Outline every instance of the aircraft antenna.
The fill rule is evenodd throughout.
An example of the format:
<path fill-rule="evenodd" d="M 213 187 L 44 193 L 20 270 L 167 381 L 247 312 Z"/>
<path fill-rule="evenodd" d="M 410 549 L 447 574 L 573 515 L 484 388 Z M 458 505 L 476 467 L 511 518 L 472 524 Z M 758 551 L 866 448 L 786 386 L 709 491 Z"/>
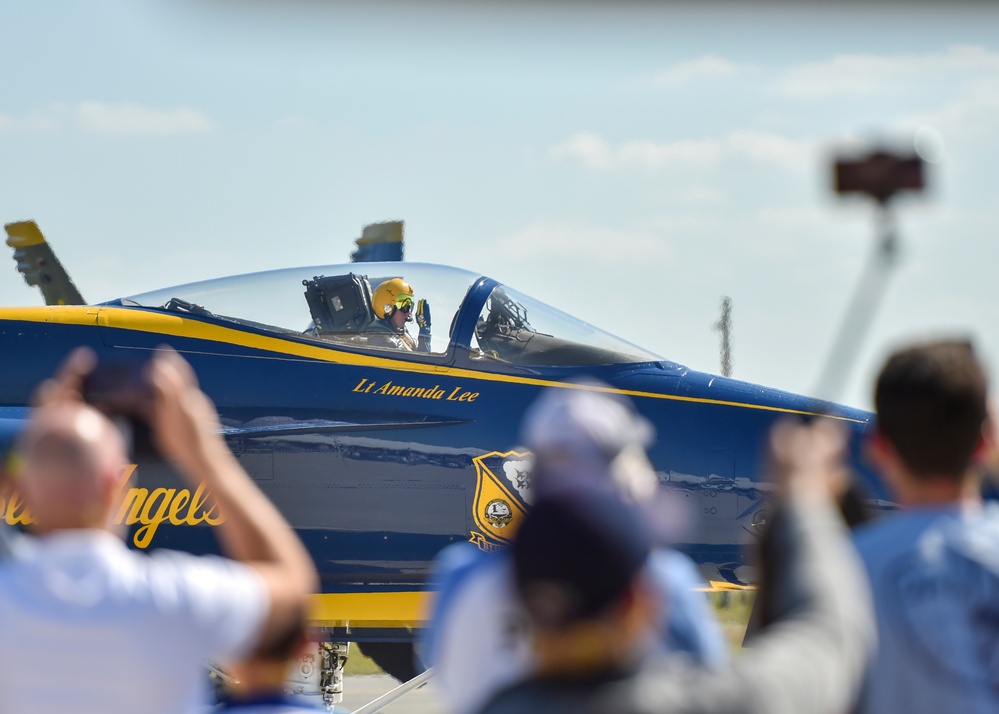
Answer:
<path fill-rule="evenodd" d="M 712 328 L 721 333 L 720 358 L 722 375 L 730 378 L 732 371 L 731 348 L 731 337 L 732 323 L 731 319 L 732 301 L 729 296 L 723 296 L 721 300 L 721 314 L 719 319 Z"/>

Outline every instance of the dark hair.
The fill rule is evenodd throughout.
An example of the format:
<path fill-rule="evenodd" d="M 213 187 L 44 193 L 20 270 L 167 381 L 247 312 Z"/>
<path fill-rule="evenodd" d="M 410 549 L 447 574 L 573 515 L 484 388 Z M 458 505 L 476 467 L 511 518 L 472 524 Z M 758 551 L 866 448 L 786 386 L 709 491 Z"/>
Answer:
<path fill-rule="evenodd" d="M 895 353 L 888 359 L 877 380 L 875 399 L 879 430 L 916 477 L 942 475 L 959 479 L 963 476 L 982 437 L 982 428 L 987 416 L 987 378 L 970 341 L 955 340 L 934 342 L 910 347 Z"/>
<path fill-rule="evenodd" d="M 252 655 L 252 659 L 273 662 L 283 662 L 292 658 L 307 637 L 307 614 L 305 606 L 295 609 L 273 632 L 270 637 L 266 637 L 259 642 Z"/>

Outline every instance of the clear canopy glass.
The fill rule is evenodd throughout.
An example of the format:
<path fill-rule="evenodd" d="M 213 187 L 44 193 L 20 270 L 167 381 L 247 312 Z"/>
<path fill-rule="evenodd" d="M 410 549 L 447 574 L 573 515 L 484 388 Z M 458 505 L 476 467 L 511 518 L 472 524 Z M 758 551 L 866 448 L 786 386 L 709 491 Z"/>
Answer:
<path fill-rule="evenodd" d="M 424 300 L 431 306 L 431 331 L 430 352 L 440 354 L 448 350 L 451 328 L 470 287 L 482 276 L 454 267 L 404 262 L 360 263 L 292 268 L 213 279 L 134 295 L 121 299 L 121 303 L 212 316 L 263 329 L 325 341 L 345 341 L 362 348 L 393 349 L 371 339 L 367 326 L 346 330 L 317 326 L 316 315 L 306 298 L 306 284 L 316 278 L 355 275 L 365 280 L 358 281 L 369 293 L 384 281 L 400 277 L 413 288 L 415 301 Z M 506 286 L 496 286 L 480 312 L 470 346 L 473 358 L 529 365 L 566 365 L 658 361 L 662 358 Z M 417 329 L 411 317 L 405 328 L 415 344 Z"/>

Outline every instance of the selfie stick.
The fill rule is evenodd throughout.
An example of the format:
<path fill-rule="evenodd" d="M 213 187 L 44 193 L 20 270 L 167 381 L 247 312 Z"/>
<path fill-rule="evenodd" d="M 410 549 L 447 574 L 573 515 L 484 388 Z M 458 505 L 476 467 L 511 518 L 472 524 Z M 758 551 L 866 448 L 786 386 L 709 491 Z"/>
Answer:
<path fill-rule="evenodd" d="M 835 189 L 838 194 L 859 193 L 872 197 L 877 201 L 878 243 L 870 256 L 850 301 L 815 391 L 816 396 L 828 400 L 837 399 L 856 358 L 859 348 L 883 297 L 891 269 L 897 264 L 898 240 L 894 214 L 889 201 L 901 190 L 921 191 L 924 187 L 922 159 L 917 156 L 900 156 L 879 150 L 860 160 L 839 159 L 834 163 Z"/>

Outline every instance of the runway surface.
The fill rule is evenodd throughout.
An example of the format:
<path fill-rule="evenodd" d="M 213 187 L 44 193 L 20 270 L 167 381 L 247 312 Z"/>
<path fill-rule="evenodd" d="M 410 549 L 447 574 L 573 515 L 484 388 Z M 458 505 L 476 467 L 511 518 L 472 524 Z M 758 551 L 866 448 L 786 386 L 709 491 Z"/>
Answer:
<path fill-rule="evenodd" d="M 399 682 L 389 675 L 388 674 L 346 676 L 344 682 L 344 698 L 342 703 L 335 708 L 336 714 L 346 714 L 368 703 L 399 685 Z M 439 694 L 435 687 L 433 678 L 426 685 L 408 693 L 381 711 L 387 714 L 441 714 L 443 710 Z"/>

